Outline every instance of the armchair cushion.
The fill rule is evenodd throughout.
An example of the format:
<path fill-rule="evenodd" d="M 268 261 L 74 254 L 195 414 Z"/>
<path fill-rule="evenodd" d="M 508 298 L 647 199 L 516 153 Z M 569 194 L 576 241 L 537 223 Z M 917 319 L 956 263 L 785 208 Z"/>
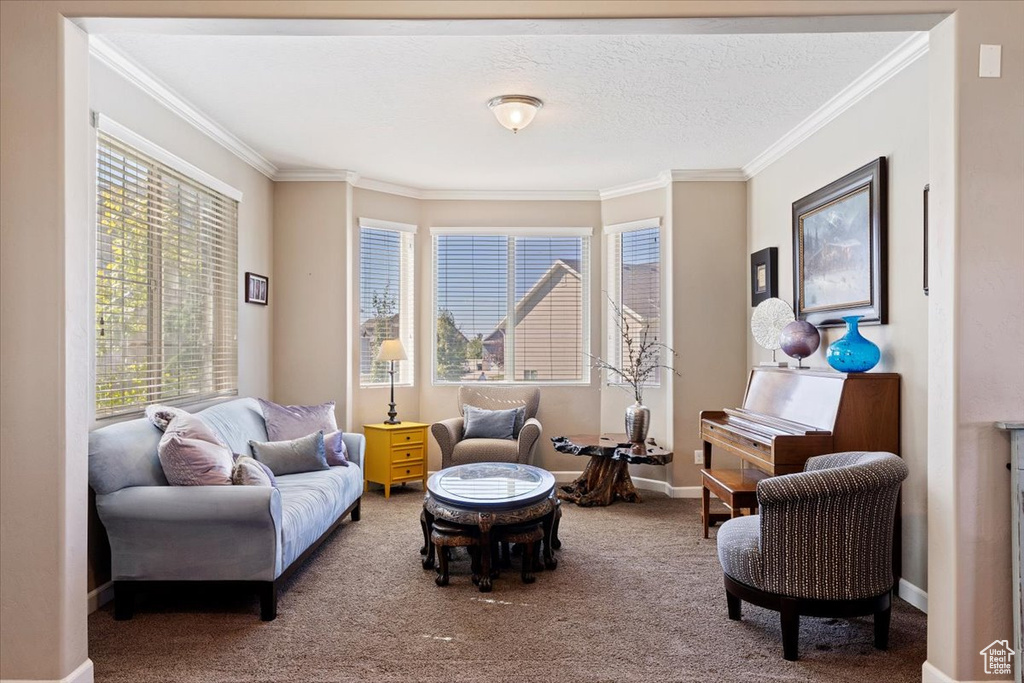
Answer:
<path fill-rule="evenodd" d="M 759 589 L 763 589 L 763 563 L 760 548 L 760 517 L 756 515 L 734 518 L 722 525 L 717 536 L 718 554 L 724 573 L 739 582 Z"/>
<path fill-rule="evenodd" d="M 453 451 L 451 465 L 458 465 L 479 462 L 518 462 L 519 449 L 517 442 L 509 439 L 498 439 L 480 438 L 463 440 L 455 444 Z"/>
<path fill-rule="evenodd" d="M 495 439 L 506 439 L 510 440 L 514 437 L 517 418 L 517 409 L 499 410 L 488 410 L 466 405 L 463 409 L 465 424 L 464 439 L 472 439 L 484 438 Z"/>

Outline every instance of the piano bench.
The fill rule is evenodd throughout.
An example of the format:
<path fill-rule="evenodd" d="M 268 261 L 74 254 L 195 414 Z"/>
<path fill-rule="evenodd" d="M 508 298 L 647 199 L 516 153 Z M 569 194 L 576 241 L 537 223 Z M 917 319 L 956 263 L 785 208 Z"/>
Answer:
<path fill-rule="evenodd" d="M 758 469 L 746 468 L 744 469 L 702 469 L 702 518 L 704 539 L 708 538 L 710 525 L 718 521 L 724 521 L 727 515 L 710 513 L 710 497 L 712 493 L 730 509 L 730 517 L 740 517 L 740 511 L 746 509 L 753 515 L 758 510 L 757 493 L 757 483 L 770 476 Z"/>

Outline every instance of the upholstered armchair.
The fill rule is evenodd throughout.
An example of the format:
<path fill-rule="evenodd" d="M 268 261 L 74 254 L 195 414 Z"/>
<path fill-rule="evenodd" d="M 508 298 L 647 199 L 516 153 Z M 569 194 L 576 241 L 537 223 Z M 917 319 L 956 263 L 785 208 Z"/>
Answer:
<path fill-rule="evenodd" d="M 439 446 L 442 454 L 442 468 L 474 462 L 512 462 L 524 464 L 531 464 L 542 431 L 541 424 L 536 418 L 540 398 L 539 389 L 528 387 L 483 385 L 479 386 L 465 385 L 458 388 L 458 409 L 461 416 L 434 423 L 431 427 L 431 431 Z M 516 440 L 475 438 L 463 440 L 464 429 L 463 408 L 467 405 L 488 410 L 498 410 L 525 406 L 525 420 Z"/>
<path fill-rule="evenodd" d="M 724 571 L 729 619 L 739 620 L 742 600 L 780 612 L 784 659 L 797 660 L 800 615 L 838 617 L 874 615 L 874 644 L 877 649 L 887 649 L 894 577 L 892 570 L 894 518 L 901 483 L 907 476 L 907 467 L 901 458 L 889 453 L 848 452 L 813 457 L 807 461 L 804 472 L 763 479 L 756 488 L 760 514 L 732 519 L 722 524 L 717 537 L 719 560 Z"/>

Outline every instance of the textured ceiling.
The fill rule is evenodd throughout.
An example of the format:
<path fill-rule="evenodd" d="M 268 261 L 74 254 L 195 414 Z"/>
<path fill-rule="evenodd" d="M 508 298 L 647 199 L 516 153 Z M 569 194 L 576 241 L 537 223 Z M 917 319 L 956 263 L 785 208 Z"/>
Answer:
<path fill-rule="evenodd" d="M 747 163 L 912 35 L 908 33 L 844 33 L 838 34 L 474 36 L 188 36 L 116 34 L 105 36 L 115 47 L 281 168 L 351 169 L 366 177 L 427 189 L 494 190 L 595 190 L 651 177 L 663 170 L 737 168 Z M 515 135 L 499 126 L 485 104 L 492 96 L 510 93 L 533 94 L 546 102 L 531 126 Z"/>

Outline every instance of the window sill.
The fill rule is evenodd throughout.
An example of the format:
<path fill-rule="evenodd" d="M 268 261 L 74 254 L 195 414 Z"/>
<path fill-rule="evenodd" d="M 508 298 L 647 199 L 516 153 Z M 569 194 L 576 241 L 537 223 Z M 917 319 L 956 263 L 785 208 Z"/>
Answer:
<path fill-rule="evenodd" d="M 517 386 L 521 387 L 526 386 L 539 387 L 574 387 L 591 388 L 593 384 L 589 381 L 569 381 L 555 382 L 533 381 L 476 381 L 454 382 L 439 382 L 435 380 L 432 382 L 432 386 L 439 387 L 480 386 Z"/>

